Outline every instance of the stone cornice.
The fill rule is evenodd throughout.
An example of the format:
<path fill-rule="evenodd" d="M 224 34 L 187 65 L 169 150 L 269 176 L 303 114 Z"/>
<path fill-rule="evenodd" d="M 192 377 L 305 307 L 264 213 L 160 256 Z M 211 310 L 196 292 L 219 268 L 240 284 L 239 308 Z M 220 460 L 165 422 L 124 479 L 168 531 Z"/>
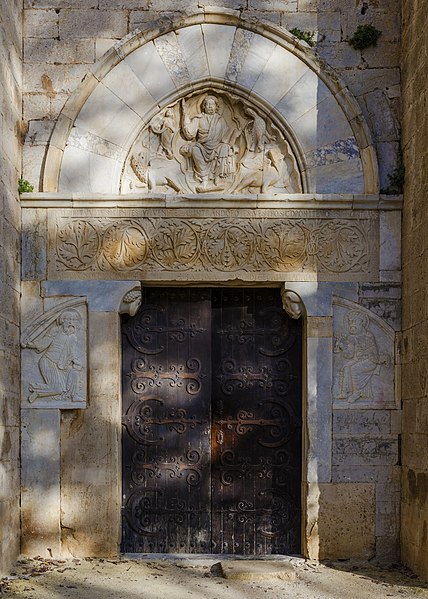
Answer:
<path fill-rule="evenodd" d="M 20 199 L 22 208 L 199 208 L 216 209 L 239 208 L 268 209 L 277 208 L 281 209 L 340 210 L 402 210 L 403 197 L 399 195 L 363 194 L 285 194 L 270 196 L 261 194 L 247 195 L 232 195 L 204 194 L 184 195 L 155 193 L 151 194 L 130 194 L 126 195 L 81 193 L 39 192 L 21 194 Z"/>

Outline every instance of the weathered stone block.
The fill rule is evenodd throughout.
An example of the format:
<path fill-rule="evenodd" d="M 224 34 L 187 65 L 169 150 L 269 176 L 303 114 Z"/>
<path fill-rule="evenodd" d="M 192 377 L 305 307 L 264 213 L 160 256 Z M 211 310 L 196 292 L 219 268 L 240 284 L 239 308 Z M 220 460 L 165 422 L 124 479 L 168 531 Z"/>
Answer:
<path fill-rule="evenodd" d="M 361 298 L 360 304 L 381 318 L 393 328 L 398 331 L 401 327 L 401 302 L 396 300 L 386 300 L 367 298 Z"/>
<path fill-rule="evenodd" d="M 393 211 L 391 212 L 382 212 L 380 215 L 380 268 L 383 270 L 401 270 L 401 213 Z"/>
<path fill-rule="evenodd" d="M 19 498 L 20 492 L 20 471 L 18 466 L 18 462 L 6 462 L 2 460 L 0 470 L 0 502 L 5 502 L 12 498 Z M 19 445 L 19 430 L 16 426 L 16 441 Z M 2 524 L 6 525 L 7 517 Z M 0 429 L 1 431 L 1 424 Z"/>
<path fill-rule="evenodd" d="M 48 8 L 57 9 L 69 8 L 78 9 L 97 8 L 98 4 L 98 0 L 24 0 L 24 7 L 28 7 L 50 9 Z"/>
<path fill-rule="evenodd" d="M 18 355 L 19 335 L 19 329 L 18 325 L 11 322 L 5 319 L 0 317 L 0 349 L 10 354 L 11 360 Z M 8 391 L 10 390 L 6 388 Z"/>
<path fill-rule="evenodd" d="M 147 10 L 149 7 L 149 0 L 99 0 L 98 5 L 100 10 L 111 9 L 128 9 L 132 10 L 136 9 L 143 10 Z M 153 8 L 157 8 L 154 5 Z"/>
<path fill-rule="evenodd" d="M 25 40 L 24 47 L 24 58 L 26 63 L 50 63 L 61 64 L 92 63 L 95 61 L 95 45 L 94 40 L 90 39 L 71 41 L 37 39 L 33 38 Z"/>
<path fill-rule="evenodd" d="M 70 94 L 79 84 L 88 70 L 87 64 L 58 65 L 57 64 L 24 64 L 23 77 L 23 91 L 29 93 L 45 93 L 50 100 L 55 100 L 58 94 L 63 93 Z"/>
<path fill-rule="evenodd" d="M 398 438 L 389 436 L 371 436 L 362 437 L 336 436 L 333 440 L 333 465 L 357 466 L 360 465 L 396 465 L 398 462 Z"/>
<path fill-rule="evenodd" d="M 21 497 L 22 519 L 22 554 L 27 555 L 41 555 L 47 557 L 58 557 L 60 553 L 60 453 L 59 437 L 60 415 L 59 410 L 24 410 L 22 412 L 22 493 Z"/>
<path fill-rule="evenodd" d="M 129 291 L 140 290 L 140 284 L 133 281 L 46 281 L 42 283 L 42 293 L 43 297 L 67 295 L 82 296 L 86 297 L 89 311 L 108 313 L 108 312 L 119 313 L 123 298 Z"/>
<path fill-rule="evenodd" d="M 360 61 L 360 55 L 352 48 L 349 45 L 341 43 L 331 43 L 333 44 L 320 45 L 319 50 L 320 56 L 330 64 L 333 68 L 354 69 L 357 67 Z"/>
<path fill-rule="evenodd" d="M 358 466 L 354 465 L 350 466 L 342 465 L 338 466 L 332 465 L 332 481 L 345 483 L 358 482 L 390 483 L 392 481 L 396 482 L 400 475 L 400 466 Z"/>
<path fill-rule="evenodd" d="M 39 189 L 42 166 L 45 154 L 46 147 L 42 145 L 32 146 L 26 145 L 23 149 L 23 163 L 22 172 L 23 178 L 29 181 L 37 191 Z"/>
<path fill-rule="evenodd" d="M 108 38 L 102 38 L 96 40 L 96 60 L 99 60 L 117 41 L 116 39 Z"/>
<path fill-rule="evenodd" d="M 24 10 L 24 36 L 28 38 L 57 38 L 59 34 L 59 30 L 58 26 L 59 20 L 59 16 L 55 10 Z"/>
<path fill-rule="evenodd" d="M 356 433 L 361 434 L 386 434 L 390 433 L 390 412 L 385 410 L 381 411 L 373 410 L 349 411 L 335 410 L 333 413 L 333 434 L 352 434 Z"/>
<path fill-rule="evenodd" d="M 346 559 L 353 558 L 368 559 L 372 558 L 375 552 L 375 489 L 373 484 L 320 484 L 319 513 L 318 527 L 319 533 L 320 559 Z M 342 505 L 342 509 L 337 508 Z"/>
<path fill-rule="evenodd" d="M 60 13 L 59 26 L 61 38 L 71 40 L 74 38 L 115 38 L 119 39 L 125 36 L 127 32 L 127 12 L 118 10 L 62 10 Z"/>
<path fill-rule="evenodd" d="M 25 209 L 22 213 L 22 278 L 25 280 L 40 280 L 46 278 L 47 256 L 47 215 L 46 210 L 40 209 Z"/>
<path fill-rule="evenodd" d="M 4 426 L 0 424 L 0 447 L 2 451 L 1 460 L 4 463 L 14 464 L 17 466 L 19 462 L 19 439 L 18 428 L 8 425 Z"/>
<path fill-rule="evenodd" d="M 363 297 L 385 299 L 401 299 L 401 285 L 394 283 L 387 284 L 385 283 L 362 283 L 359 287 L 359 296 Z"/>
<path fill-rule="evenodd" d="M 0 287 L 0 313 L 5 319 L 14 324 L 19 324 L 19 301 L 20 295 L 19 291 L 15 289 L 10 286 L 5 282 L 5 278 L 3 278 L 3 283 Z"/>
<path fill-rule="evenodd" d="M 248 0 L 248 7 L 250 10 L 265 11 L 280 11 L 293 12 L 297 11 L 297 0 L 288 0 L 285 2 L 282 0 Z"/>
<path fill-rule="evenodd" d="M 28 121 L 35 119 L 42 119 L 46 115 L 50 115 L 50 99 L 46 94 L 42 93 L 32 93 L 30 94 L 24 94 L 23 99 L 23 114 L 24 118 Z"/>
<path fill-rule="evenodd" d="M 376 502 L 379 504 L 392 504 L 396 507 L 392 510 L 389 511 L 399 511 L 400 497 L 400 478 L 396 477 L 394 478 L 398 479 L 390 482 L 384 482 L 376 484 Z M 382 507 L 382 512 L 386 511 Z"/>
<path fill-rule="evenodd" d="M 397 564 L 400 560 L 400 548 L 399 539 L 397 535 L 389 536 L 376 536 L 376 563 L 385 564 Z M 428 554 L 426 557 L 428 558 Z"/>
<path fill-rule="evenodd" d="M 331 441 L 332 427 L 331 370 L 331 338 L 308 338 L 307 348 L 308 359 L 307 387 L 308 391 L 307 400 L 307 419 L 309 434 L 309 444 L 307 478 L 307 482 L 327 482 L 331 480 Z"/>
<path fill-rule="evenodd" d="M 20 527 L 20 512 L 19 495 L 0 502 L 0 528 L 2 532 L 2 541 L 0 544 L 0 575 L 9 575 L 20 552 L 20 537 L 19 533 Z"/>
<path fill-rule="evenodd" d="M 332 337 L 332 318 L 328 317 L 312 317 L 307 317 L 307 337 Z"/>

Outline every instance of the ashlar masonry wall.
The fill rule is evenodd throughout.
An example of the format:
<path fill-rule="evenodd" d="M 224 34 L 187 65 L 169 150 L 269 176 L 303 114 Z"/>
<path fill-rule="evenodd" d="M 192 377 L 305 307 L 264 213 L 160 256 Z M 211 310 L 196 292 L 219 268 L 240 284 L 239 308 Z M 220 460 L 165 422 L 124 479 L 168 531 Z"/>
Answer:
<path fill-rule="evenodd" d="M 428 190 L 427 162 L 428 158 L 428 113 L 427 109 L 428 85 L 426 74 L 428 66 L 428 33 L 427 29 L 428 9 L 426 3 L 403 1 L 403 139 L 404 161 L 406 167 L 405 182 L 405 200 L 403 218 L 403 374 L 402 388 L 403 408 L 403 466 L 402 483 L 403 487 L 402 510 L 403 525 L 401 533 L 402 555 L 403 562 L 426 579 L 428 578 L 428 465 L 426 449 L 427 442 L 428 394 L 427 359 L 428 321 L 427 298 L 428 268 L 426 230 L 428 219 L 426 205 Z"/>
<path fill-rule="evenodd" d="M 156 19 L 168 20 L 210 5 L 239 10 L 243 17 L 269 21 L 289 29 L 296 28 L 313 32 L 318 55 L 334 68 L 356 98 L 371 129 L 379 159 L 381 189 L 386 190 L 389 185 L 388 175 L 395 169 L 399 143 L 400 81 L 399 61 L 400 45 L 400 0 L 273 0 L 188 0 L 124 0 L 117 2 L 110 0 L 24 0 L 24 117 L 29 125 L 24 152 L 24 174 L 38 189 L 45 148 L 57 117 L 66 100 L 92 65 L 117 41 L 133 31 L 148 27 Z M 354 50 L 347 42 L 360 24 L 374 24 L 382 33 L 377 45 L 362 52 Z"/>
<path fill-rule="evenodd" d="M 18 194 L 18 180 L 21 170 L 21 78 L 22 13 L 20 0 L 5 0 L 1 2 L 0 19 L 0 476 L 0 573 L 6 572 L 19 554 L 20 536 L 19 496 L 20 492 L 19 469 L 19 413 L 20 403 L 18 379 L 20 370 L 19 339 L 20 259 L 20 210 Z"/>

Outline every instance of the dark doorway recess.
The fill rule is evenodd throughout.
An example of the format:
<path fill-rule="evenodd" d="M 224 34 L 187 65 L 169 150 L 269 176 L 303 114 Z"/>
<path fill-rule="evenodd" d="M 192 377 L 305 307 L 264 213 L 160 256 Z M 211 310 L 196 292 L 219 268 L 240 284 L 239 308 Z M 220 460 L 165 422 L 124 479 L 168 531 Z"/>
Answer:
<path fill-rule="evenodd" d="M 214 553 L 248 555 L 299 553 L 301 528 L 301 433 L 302 343 L 301 322 L 289 318 L 283 310 L 279 289 L 217 288 L 213 289 L 145 288 L 141 310 L 134 316 L 123 319 L 123 524 L 122 551 L 128 553 Z"/>

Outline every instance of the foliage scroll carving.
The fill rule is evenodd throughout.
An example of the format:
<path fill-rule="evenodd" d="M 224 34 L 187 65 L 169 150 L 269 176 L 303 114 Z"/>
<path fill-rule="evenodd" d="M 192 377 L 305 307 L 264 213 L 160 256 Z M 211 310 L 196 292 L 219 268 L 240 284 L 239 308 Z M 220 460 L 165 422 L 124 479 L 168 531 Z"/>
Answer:
<path fill-rule="evenodd" d="M 375 267 L 375 251 L 371 240 L 376 239 L 373 220 L 339 218 L 334 220 L 318 218 L 259 218 L 203 217 L 195 211 L 194 216 L 169 218 L 157 217 L 112 218 L 92 217 L 59 218 L 51 245 L 54 251 L 53 270 L 50 274 L 55 277 L 74 272 L 93 277 L 95 273 L 116 275 L 133 273 L 176 273 L 192 271 L 204 278 L 205 274 L 258 273 L 325 273 L 325 277 L 352 274 L 369 275 Z"/>

